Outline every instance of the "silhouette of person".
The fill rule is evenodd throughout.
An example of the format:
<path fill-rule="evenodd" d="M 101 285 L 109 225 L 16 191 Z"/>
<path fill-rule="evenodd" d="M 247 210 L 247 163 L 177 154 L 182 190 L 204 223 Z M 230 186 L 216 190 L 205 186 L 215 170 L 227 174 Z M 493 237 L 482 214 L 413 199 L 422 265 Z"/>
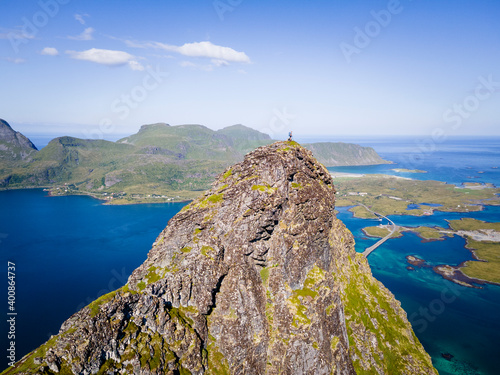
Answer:
<path fill-rule="evenodd" d="M 292 130 L 291 132 L 290 130 L 289 135 L 288 141 L 292 141 Z"/>

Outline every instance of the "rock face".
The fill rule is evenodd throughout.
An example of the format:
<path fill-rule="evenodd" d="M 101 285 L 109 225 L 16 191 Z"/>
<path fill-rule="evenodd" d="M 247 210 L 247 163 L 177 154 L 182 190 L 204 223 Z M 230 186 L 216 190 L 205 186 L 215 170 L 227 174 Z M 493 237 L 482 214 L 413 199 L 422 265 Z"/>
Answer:
<path fill-rule="evenodd" d="M 7 122 L 1 119 L 0 120 L 0 163 L 10 163 L 21 160 L 23 161 L 30 159 L 37 150 L 34 144 L 26 137 L 22 134 L 13 130 Z"/>
<path fill-rule="evenodd" d="M 74 315 L 63 324 L 59 334 L 23 359 L 7 373 L 122 374 L 335 374 L 375 373 L 386 374 L 436 374 L 429 357 L 416 338 L 399 303 L 389 291 L 373 278 L 366 260 L 354 251 L 353 236 L 334 215 L 335 191 L 332 179 L 327 170 L 313 158 L 311 153 L 294 142 L 278 142 L 249 153 L 243 161 L 226 170 L 213 184 L 212 189 L 186 207 L 172 219 L 153 245 L 146 262 L 134 271 L 124 287 L 100 298 Z"/>

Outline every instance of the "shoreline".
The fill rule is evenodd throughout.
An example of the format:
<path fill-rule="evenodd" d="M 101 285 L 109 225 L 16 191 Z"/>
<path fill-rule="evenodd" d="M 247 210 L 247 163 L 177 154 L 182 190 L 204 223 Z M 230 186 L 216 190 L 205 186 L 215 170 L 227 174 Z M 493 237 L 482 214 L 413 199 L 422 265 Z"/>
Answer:
<path fill-rule="evenodd" d="M 4 188 L 0 188 L 0 193 L 8 191 L 25 190 L 41 190 L 48 194 L 45 196 L 50 198 L 69 196 L 87 196 L 101 202 L 100 204 L 110 206 L 114 205 L 120 206 L 144 204 L 180 203 L 190 202 L 197 198 L 174 198 L 169 200 L 165 198 L 155 198 L 141 197 L 125 199 L 119 198 L 108 199 L 99 195 L 98 193 L 75 191 L 62 194 L 54 194 L 52 188 L 44 186 L 46 187 L 26 187 Z"/>

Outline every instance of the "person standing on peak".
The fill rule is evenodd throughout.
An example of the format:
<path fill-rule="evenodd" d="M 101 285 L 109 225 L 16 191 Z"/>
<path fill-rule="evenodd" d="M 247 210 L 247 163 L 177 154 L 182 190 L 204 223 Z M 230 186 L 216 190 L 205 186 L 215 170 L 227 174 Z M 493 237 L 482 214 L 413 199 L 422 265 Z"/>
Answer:
<path fill-rule="evenodd" d="M 290 131 L 289 134 L 288 141 L 292 141 L 292 131 Z"/>

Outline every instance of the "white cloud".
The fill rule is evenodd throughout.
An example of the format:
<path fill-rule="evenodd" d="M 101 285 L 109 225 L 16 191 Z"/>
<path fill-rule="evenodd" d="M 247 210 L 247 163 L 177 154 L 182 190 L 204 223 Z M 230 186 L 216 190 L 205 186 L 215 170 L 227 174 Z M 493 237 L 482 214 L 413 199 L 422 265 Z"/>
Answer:
<path fill-rule="evenodd" d="M 132 60 L 128 62 L 129 67 L 133 70 L 138 71 L 143 71 L 145 69 L 143 65 L 138 62 L 134 60 Z"/>
<path fill-rule="evenodd" d="M 68 36 L 68 39 L 75 40 L 85 40 L 83 41 L 89 40 L 93 40 L 93 36 L 92 35 L 95 30 L 91 27 L 87 28 L 79 35 L 77 36 Z"/>
<path fill-rule="evenodd" d="M 158 42 L 147 42 L 143 43 L 126 40 L 125 42 L 129 47 L 142 48 L 151 48 L 162 49 L 168 51 L 176 52 L 182 55 L 192 57 L 199 57 L 210 58 L 216 66 L 226 65 L 231 62 L 244 63 L 251 63 L 250 58 L 243 52 L 237 51 L 229 47 L 219 46 L 207 41 L 191 43 L 187 43 L 181 46 L 176 46 Z"/>
<path fill-rule="evenodd" d="M 74 59 L 88 61 L 103 65 L 110 66 L 119 66 L 128 64 L 132 70 L 144 70 L 144 67 L 140 63 L 136 61 L 136 57 L 124 51 L 108 50 L 92 48 L 92 49 L 87 50 L 79 52 L 80 51 L 65 51 L 69 56 Z"/>
<path fill-rule="evenodd" d="M 233 62 L 250 63 L 249 57 L 243 52 L 239 52 L 231 48 L 215 45 L 208 41 L 203 42 L 187 43 L 179 47 L 173 46 L 169 46 L 169 48 L 173 47 L 173 50 L 186 56 L 195 57 L 206 57 L 222 61 Z"/>
<path fill-rule="evenodd" d="M 57 56 L 59 53 L 57 49 L 52 47 L 45 47 L 45 48 L 41 50 L 40 54 L 45 55 L 53 56 Z"/>
<path fill-rule="evenodd" d="M 8 58 L 4 58 L 2 59 L 12 63 L 17 64 L 22 64 L 26 62 L 26 60 L 21 58 L 14 58 L 6 57 Z"/>
<path fill-rule="evenodd" d="M 89 15 L 87 14 L 75 14 L 74 16 L 75 20 L 77 20 L 80 24 L 85 25 L 85 21 L 83 17 L 89 17 Z"/>

